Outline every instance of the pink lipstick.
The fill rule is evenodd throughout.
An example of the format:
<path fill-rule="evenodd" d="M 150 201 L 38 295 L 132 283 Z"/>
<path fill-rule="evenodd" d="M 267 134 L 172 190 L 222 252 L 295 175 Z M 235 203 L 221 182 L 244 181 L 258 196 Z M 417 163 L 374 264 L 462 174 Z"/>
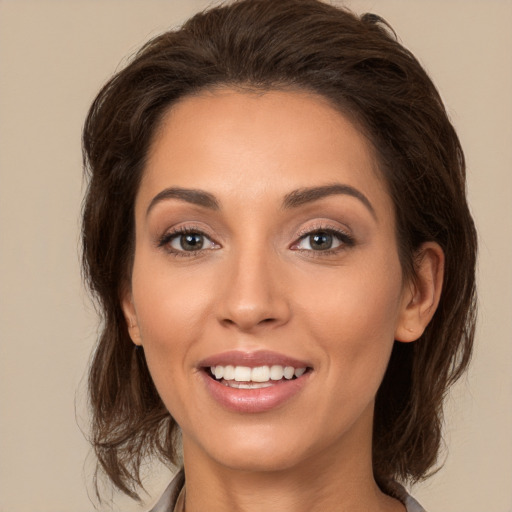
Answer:
<path fill-rule="evenodd" d="M 257 413 L 269 411 L 284 404 L 300 392 L 309 379 L 313 367 L 307 361 L 303 361 L 270 351 L 245 352 L 239 351 L 231 351 L 209 357 L 200 362 L 201 373 L 208 392 L 221 406 L 233 411 L 243 413 Z"/>

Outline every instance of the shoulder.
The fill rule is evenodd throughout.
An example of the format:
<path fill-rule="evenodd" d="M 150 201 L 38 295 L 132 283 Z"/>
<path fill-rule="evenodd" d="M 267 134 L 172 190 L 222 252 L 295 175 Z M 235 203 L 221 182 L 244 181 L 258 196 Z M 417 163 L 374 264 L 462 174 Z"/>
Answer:
<path fill-rule="evenodd" d="M 184 473 L 182 469 L 172 480 L 158 501 L 149 512 L 169 512 L 173 510 L 180 492 L 184 484 Z M 405 506 L 407 512 L 426 512 L 424 508 L 411 496 L 407 492 L 401 485 L 395 484 L 394 489 L 396 496 Z"/>
<path fill-rule="evenodd" d="M 426 512 L 424 508 L 409 494 L 403 485 L 394 480 L 387 480 L 384 487 L 381 487 L 385 493 L 389 495 L 403 503 L 406 508 L 406 512 Z"/>
<path fill-rule="evenodd" d="M 426 512 L 424 508 L 411 496 L 407 492 L 404 487 L 396 483 L 394 489 L 396 493 L 396 497 L 405 505 L 407 512 Z"/>
<path fill-rule="evenodd" d="M 148 512 L 169 512 L 173 511 L 176 502 L 179 494 L 184 484 L 184 472 L 182 468 L 175 476 L 171 481 L 161 496 L 158 501 Z"/>
<path fill-rule="evenodd" d="M 425 510 L 414 498 L 409 495 L 407 495 L 404 501 L 404 504 L 406 507 L 407 512 L 426 512 Z"/>

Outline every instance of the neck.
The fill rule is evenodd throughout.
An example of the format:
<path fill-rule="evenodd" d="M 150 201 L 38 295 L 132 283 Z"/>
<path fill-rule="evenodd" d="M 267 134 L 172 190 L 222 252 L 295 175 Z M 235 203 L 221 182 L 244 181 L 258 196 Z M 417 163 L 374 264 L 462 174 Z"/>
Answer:
<path fill-rule="evenodd" d="M 398 501 L 384 494 L 376 484 L 373 476 L 371 454 L 371 429 L 369 435 L 370 442 L 362 442 L 349 436 L 334 449 L 330 448 L 323 453 L 319 453 L 295 466 L 270 470 L 253 470 L 227 467 L 198 453 L 197 447 L 184 437 L 184 452 L 186 483 L 186 512 L 200 512 L 206 510 L 214 510 L 218 512 L 254 512 L 264 510 L 272 510 L 284 512 L 361 512 L 370 510 L 374 512 L 405 512 L 405 507 Z"/>

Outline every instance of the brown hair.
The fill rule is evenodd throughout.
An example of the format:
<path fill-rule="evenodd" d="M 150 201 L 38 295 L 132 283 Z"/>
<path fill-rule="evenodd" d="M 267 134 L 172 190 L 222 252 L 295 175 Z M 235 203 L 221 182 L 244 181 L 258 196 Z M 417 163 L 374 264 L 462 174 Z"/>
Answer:
<path fill-rule="evenodd" d="M 137 349 L 130 340 L 120 304 L 120 289 L 129 283 L 134 244 L 134 203 L 151 140 L 165 111 L 181 97 L 218 86 L 249 87 L 264 90 L 287 87 L 316 92 L 363 128 L 373 145 L 395 206 L 399 252 L 405 276 L 414 277 L 414 252 L 424 241 L 436 241 L 446 253 L 444 287 L 438 310 L 419 341 L 408 344 L 395 342 L 389 366 L 377 396 L 374 423 L 373 460 L 375 479 L 387 491 L 393 480 L 412 481 L 425 477 L 436 463 L 441 440 L 442 401 L 449 386 L 461 375 L 469 361 L 474 334 L 476 234 L 465 198 L 465 165 L 461 146 L 435 87 L 414 56 L 399 44 L 385 21 L 369 13 L 360 18 L 346 10 L 314 0 L 242 0 L 195 15 L 179 30 L 166 32 L 147 43 L 132 60 L 103 87 L 89 111 L 83 134 L 84 162 L 90 179 L 83 212 L 83 266 L 88 285 L 97 299 L 103 316 L 102 330 L 89 375 L 90 401 L 93 415 L 92 440 L 101 467 L 120 490 L 136 498 L 142 460 L 154 454 L 169 463 L 177 463 L 178 428 L 157 394 L 149 373 L 142 349 Z"/>

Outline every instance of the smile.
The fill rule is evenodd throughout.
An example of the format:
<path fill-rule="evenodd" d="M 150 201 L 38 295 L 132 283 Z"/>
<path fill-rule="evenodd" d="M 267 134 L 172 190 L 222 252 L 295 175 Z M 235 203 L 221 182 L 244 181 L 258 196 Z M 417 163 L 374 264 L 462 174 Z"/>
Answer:
<path fill-rule="evenodd" d="M 211 376 L 226 386 L 239 389 L 259 389 L 272 386 L 278 381 L 295 379 L 300 377 L 306 372 L 307 368 L 305 367 L 296 368 L 292 366 L 286 366 L 278 365 L 253 367 L 228 365 L 224 366 L 218 365 L 210 367 Z"/>
<path fill-rule="evenodd" d="M 285 405 L 299 395 L 309 381 L 313 370 L 312 364 L 269 351 L 244 352 L 238 351 L 231 351 L 205 359 L 199 365 L 205 386 L 209 396 L 222 407 L 238 413 L 259 413 L 266 412 Z"/>

